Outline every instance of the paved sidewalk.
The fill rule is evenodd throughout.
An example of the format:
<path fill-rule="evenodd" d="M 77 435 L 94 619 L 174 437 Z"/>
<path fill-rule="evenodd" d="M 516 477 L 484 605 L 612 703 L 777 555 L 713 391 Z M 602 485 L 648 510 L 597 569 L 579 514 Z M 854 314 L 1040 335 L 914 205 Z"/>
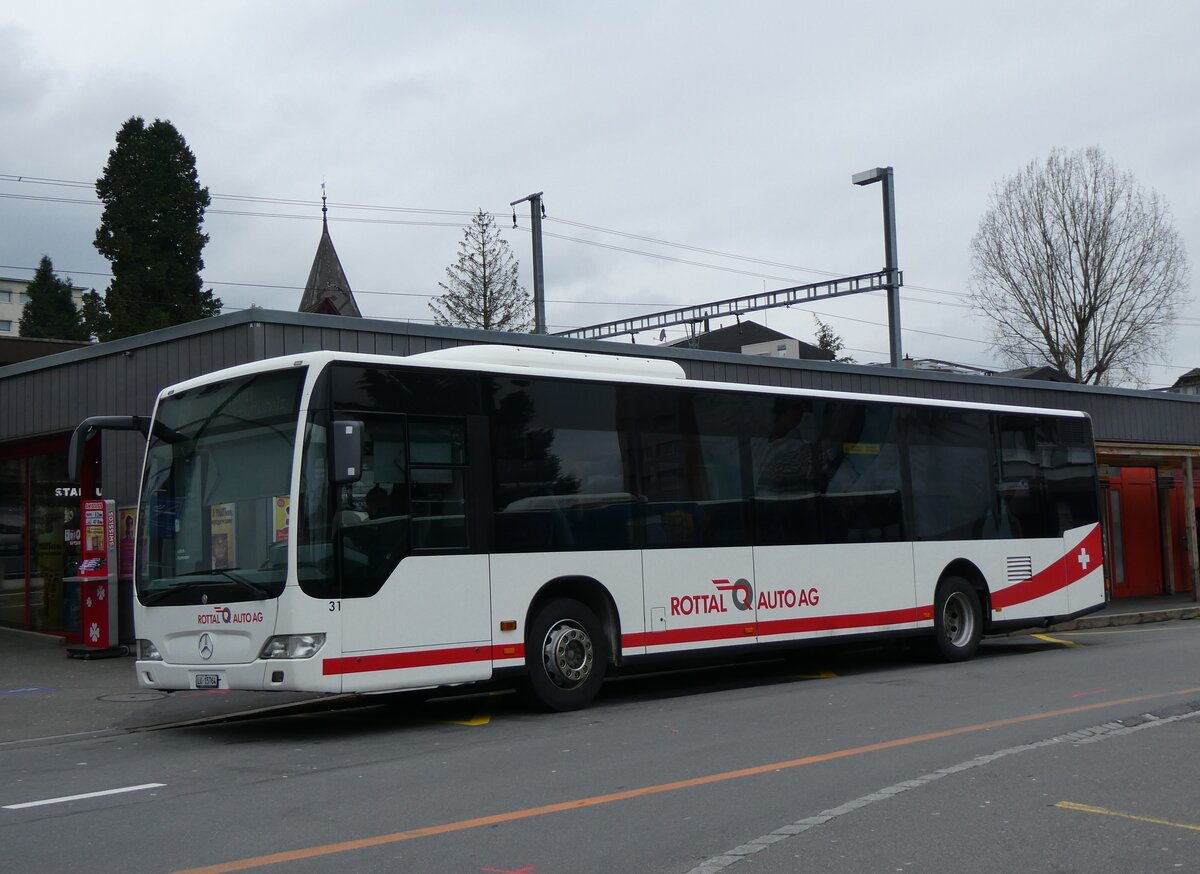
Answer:
<path fill-rule="evenodd" d="M 0 750 L 21 741 L 108 732 L 125 732 L 142 728 L 234 716 L 264 708 L 285 707 L 330 696 L 290 692 L 204 691 L 163 692 L 138 688 L 132 656 L 85 659 L 68 657 L 67 650 L 59 638 L 0 628 Z"/>
<path fill-rule="evenodd" d="M 134 661 L 131 656 L 89 659 L 71 658 L 58 638 L 0 628 L 0 750 L 27 741 L 106 732 L 116 733 L 183 723 L 223 719 L 270 709 L 286 709 L 309 702 L 333 701 L 335 696 L 289 692 L 199 691 L 160 692 L 138 688 L 134 673 Z M 1061 631 L 1200 617 L 1200 605 L 1188 595 L 1114 601 L 1097 613 L 1052 628 Z"/>
<path fill-rule="evenodd" d="M 1053 628 L 1060 631 L 1119 626 L 1171 620 L 1200 618 L 1200 602 L 1193 600 L 1191 593 L 1181 595 L 1123 599 L 1108 602 L 1102 610 L 1079 619 L 1057 624 Z"/>

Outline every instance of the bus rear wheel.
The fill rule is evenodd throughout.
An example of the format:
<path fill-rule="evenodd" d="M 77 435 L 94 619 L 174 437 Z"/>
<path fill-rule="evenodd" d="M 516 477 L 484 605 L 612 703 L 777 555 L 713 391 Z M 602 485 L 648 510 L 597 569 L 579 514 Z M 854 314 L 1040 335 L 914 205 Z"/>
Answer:
<path fill-rule="evenodd" d="M 935 600 L 934 627 L 935 632 L 934 641 L 938 655 L 945 661 L 954 662 L 968 660 L 976 654 L 982 634 L 982 614 L 978 595 L 966 581 L 957 577 L 948 577 L 938 588 Z"/>
<path fill-rule="evenodd" d="M 561 712 L 585 708 L 595 697 L 603 681 L 608 661 L 608 646 L 603 627 L 593 611 L 585 605 L 570 599 L 558 598 L 546 602 L 537 612 L 529 627 L 526 643 L 527 685 L 534 703 L 548 710 Z"/>

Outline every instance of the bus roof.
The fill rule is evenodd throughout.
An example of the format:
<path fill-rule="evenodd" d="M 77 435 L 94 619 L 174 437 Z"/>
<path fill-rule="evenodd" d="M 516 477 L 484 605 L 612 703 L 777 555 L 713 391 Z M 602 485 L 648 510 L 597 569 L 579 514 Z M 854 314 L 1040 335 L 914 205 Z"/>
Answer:
<path fill-rule="evenodd" d="M 1051 407 L 1036 407 L 818 389 L 688 379 L 682 366 L 676 362 L 663 359 L 488 344 L 447 348 L 405 356 L 322 350 L 266 359 L 208 373 L 163 389 L 160 398 L 217 380 L 294 367 L 322 368 L 336 362 L 542 376 L 679 387 L 681 381 L 689 387 L 728 391 L 751 391 L 757 393 L 864 401 L 879 403 L 1088 418 L 1085 412 Z"/>

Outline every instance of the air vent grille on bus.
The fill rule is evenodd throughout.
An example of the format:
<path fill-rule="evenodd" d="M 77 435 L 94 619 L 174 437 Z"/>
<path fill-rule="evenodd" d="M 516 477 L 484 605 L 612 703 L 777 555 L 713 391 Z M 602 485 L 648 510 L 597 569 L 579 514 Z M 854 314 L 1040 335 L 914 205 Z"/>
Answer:
<path fill-rule="evenodd" d="M 1007 560 L 1007 577 L 1009 584 L 1013 584 L 1023 582 L 1029 580 L 1032 576 L 1032 561 L 1031 556 L 1010 556 Z"/>

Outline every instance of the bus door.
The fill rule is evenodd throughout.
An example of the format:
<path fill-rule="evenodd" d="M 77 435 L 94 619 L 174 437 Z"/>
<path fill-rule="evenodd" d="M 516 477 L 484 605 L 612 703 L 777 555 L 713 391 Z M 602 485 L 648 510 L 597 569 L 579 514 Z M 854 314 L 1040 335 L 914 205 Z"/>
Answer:
<path fill-rule="evenodd" d="M 469 440 L 467 418 L 373 414 L 364 417 L 362 478 L 342 488 L 335 513 L 336 553 L 340 568 L 343 665 L 349 669 L 342 686 L 347 691 L 483 679 L 490 675 L 490 605 L 487 555 L 476 551 L 477 526 L 470 511 L 472 479 L 468 465 Z"/>

